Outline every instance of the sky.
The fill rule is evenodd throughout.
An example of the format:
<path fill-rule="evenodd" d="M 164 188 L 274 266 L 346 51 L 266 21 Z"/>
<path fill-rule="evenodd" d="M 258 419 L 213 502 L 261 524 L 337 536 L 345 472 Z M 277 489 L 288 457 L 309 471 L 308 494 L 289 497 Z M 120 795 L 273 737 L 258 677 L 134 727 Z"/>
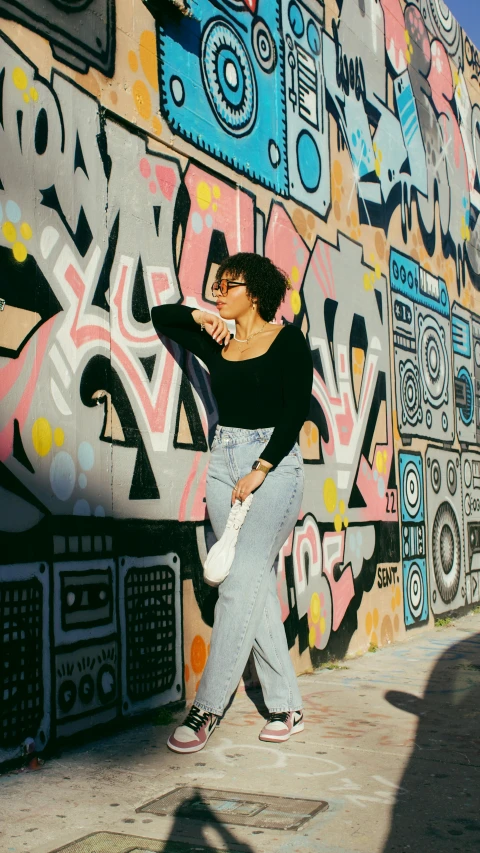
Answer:
<path fill-rule="evenodd" d="M 446 4 L 450 9 L 455 17 L 466 32 L 469 38 L 480 51 L 480 4 L 479 0 L 445 0 Z"/>

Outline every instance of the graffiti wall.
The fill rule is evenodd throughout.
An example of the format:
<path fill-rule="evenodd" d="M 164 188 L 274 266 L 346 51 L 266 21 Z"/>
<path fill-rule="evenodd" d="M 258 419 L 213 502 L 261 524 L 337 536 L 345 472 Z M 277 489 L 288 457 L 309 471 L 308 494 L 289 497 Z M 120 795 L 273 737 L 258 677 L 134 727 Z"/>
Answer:
<path fill-rule="evenodd" d="M 208 656 L 215 595 L 202 581 L 202 562 L 214 540 L 204 500 L 208 450 L 218 417 L 205 365 L 175 344 L 159 341 L 149 318 L 153 305 L 180 302 L 214 311 L 209 289 L 219 263 L 230 253 L 252 250 L 269 257 L 288 273 L 292 288 L 276 319 L 300 326 L 313 353 L 314 377 L 309 416 L 299 437 L 307 471 L 304 504 L 295 528 L 278 557 L 277 584 L 286 634 L 298 672 L 343 655 L 385 645 L 449 612 L 480 602 L 480 283 L 480 96 L 478 52 L 441 0 L 191 0 L 122 4 L 107 0 L 75 4 L 44 0 L 36 5 L 0 0 L 0 560 L 1 762 L 19 756 L 28 737 L 41 750 L 48 742 L 193 696 Z"/>

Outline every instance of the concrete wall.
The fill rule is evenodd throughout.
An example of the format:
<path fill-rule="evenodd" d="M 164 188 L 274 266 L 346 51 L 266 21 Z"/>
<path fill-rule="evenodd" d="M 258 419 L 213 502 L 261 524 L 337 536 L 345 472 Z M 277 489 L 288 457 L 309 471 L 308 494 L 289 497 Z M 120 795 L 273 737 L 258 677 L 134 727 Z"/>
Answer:
<path fill-rule="evenodd" d="M 391 642 L 444 614 L 480 601 L 480 315 L 480 223 L 480 58 L 441 0 L 291 0 L 162 0 L 158 23 L 141 1 L 94 0 L 81 4 L 0 0 L 0 297 L 6 302 L 0 313 L 0 622 L 0 760 L 17 757 L 30 736 L 39 750 L 55 739 L 193 695 L 207 657 L 214 596 L 202 583 L 202 560 L 213 541 L 204 501 L 208 448 L 217 417 L 204 366 L 174 345 L 162 347 L 149 321 L 149 309 L 157 303 L 177 301 L 210 309 L 209 288 L 220 260 L 239 250 L 264 252 L 289 273 L 293 289 L 278 316 L 302 326 L 313 352 L 315 372 L 310 414 L 300 437 L 307 472 L 303 513 L 279 557 L 278 587 L 285 627 L 298 672 L 335 657 Z"/>

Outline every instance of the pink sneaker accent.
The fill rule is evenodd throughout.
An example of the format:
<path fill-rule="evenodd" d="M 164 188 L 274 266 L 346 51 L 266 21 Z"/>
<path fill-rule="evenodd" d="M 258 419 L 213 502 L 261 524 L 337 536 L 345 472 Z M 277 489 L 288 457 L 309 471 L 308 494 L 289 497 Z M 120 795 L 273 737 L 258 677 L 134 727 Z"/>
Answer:
<path fill-rule="evenodd" d="M 177 728 L 168 739 L 167 746 L 172 750 L 179 753 L 191 753 L 199 751 L 203 749 L 217 725 L 217 716 L 204 711 L 193 705 L 184 721 L 182 725 Z"/>
<path fill-rule="evenodd" d="M 298 733 L 304 730 L 303 711 L 291 711 L 289 712 L 283 712 L 271 713 L 267 722 L 260 733 L 259 738 L 264 741 L 275 742 L 282 742 L 288 740 L 291 735 Z"/>

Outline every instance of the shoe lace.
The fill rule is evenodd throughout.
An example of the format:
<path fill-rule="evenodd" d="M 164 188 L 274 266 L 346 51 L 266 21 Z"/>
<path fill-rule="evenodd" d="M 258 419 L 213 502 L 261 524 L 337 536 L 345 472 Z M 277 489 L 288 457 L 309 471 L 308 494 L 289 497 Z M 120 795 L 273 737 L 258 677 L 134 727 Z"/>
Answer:
<path fill-rule="evenodd" d="M 211 716 L 207 712 L 203 711 L 195 706 L 192 706 L 187 716 L 182 725 L 192 729 L 196 734 L 205 723 L 208 717 Z"/>
<path fill-rule="evenodd" d="M 269 715 L 268 723 L 278 722 L 285 723 L 287 722 L 290 712 L 274 712 Z"/>

